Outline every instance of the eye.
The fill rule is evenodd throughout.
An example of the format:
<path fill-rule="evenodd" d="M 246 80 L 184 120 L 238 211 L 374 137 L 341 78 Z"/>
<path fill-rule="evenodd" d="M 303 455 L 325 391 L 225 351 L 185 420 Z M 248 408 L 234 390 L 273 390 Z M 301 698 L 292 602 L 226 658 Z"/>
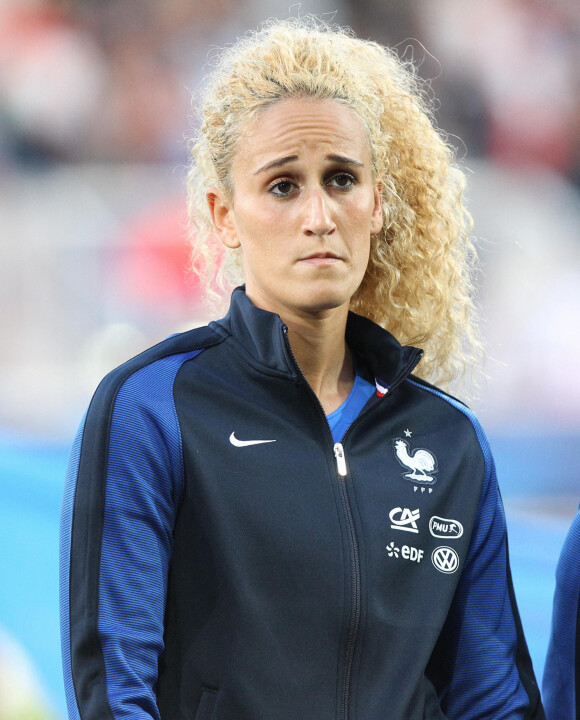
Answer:
<path fill-rule="evenodd" d="M 343 190 L 349 189 L 356 184 L 356 180 L 354 176 L 349 173 L 342 172 L 335 175 L 329 180 L 327 184 L 333 187 Z"/>
<path fill-rule="evenodd" d="M 281 197 L 286 197 L 291 194 L 296 187 L 294 183 L 287 179 L 283 179 L 277 181 L 269 187 L 269 191 L 276 196 Z"/>

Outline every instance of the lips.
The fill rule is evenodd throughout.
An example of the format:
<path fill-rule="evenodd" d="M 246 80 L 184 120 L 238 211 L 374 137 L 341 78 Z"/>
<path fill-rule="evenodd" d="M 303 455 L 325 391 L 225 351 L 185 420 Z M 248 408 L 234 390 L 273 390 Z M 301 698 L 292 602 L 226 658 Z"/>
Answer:
<path fill-rule="evenodd" d="M 300 259 L 299 261 L 314 264 L 333 264 L 342 260 L 340 256 L 331 252 L 317 252 L 309 255 L 305 257 Z"/>

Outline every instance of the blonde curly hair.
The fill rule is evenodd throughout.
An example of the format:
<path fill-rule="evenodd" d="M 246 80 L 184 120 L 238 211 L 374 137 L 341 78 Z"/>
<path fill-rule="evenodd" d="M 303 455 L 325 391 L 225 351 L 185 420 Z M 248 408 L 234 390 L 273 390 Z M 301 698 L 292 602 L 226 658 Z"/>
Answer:
<path fill-rule="evenodd" d="M 214 234 L 206 199 L 206 189 L 214 184 L 233 193 L 230 172 L 240 133 L 259 112 L 279 101 L 293 97 L 336 100 L 352 108 L 362 120 L 369 134 L 375 176 L 382 184 L 384 221 L 382 231 L 371 239 L 371 253 L 365 277 L 351 302 L 351 308 L 389 330 L 401 343 L 419 346 L 426 352 L 416 374 L 445 388 L 478 363 L 482 352 L 476 325 L 472 278 L 477 255 L 470 237 L 473 222 L 462 201 L 464 174 L 455 163 L 453 151 L 434 125 L 429 95 L 411 63 L 400 60 L 393 51 L 374 42 L 358 39 L 347 29 L 328 25 L 314 17 L 270 21 L 223 52 L 208 79 L 200 105 L 199 129 L 191 141 L 192 161 L 188 176 L 189 211 L 192 222 L 193 263 L 208 289 L 216 278 L 220 289 L 227 290 L 242 280 L 240 257 L 236 250 L 225 258 L 223 247 Z"/>

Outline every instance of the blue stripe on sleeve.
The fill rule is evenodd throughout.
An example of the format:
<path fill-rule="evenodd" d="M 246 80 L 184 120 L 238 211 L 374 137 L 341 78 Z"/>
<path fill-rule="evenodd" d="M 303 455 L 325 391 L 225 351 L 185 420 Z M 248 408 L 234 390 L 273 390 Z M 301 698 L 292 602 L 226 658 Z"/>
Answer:
<path fill-rule="evenodd" d="M 173 385 L 180 366 L 203 350 L 162 356 L 140 366 L 138 358 L 107 377 L 94 397 L 72 452 L 63 503 L 61 545 L 61 601 L 63 658 L 69 718 L 76 720 L 86 717 L 132 718 L 159 718 L 155 697 L 158 661 L 163 648 L 163 625 L 168 566 L 172 550 L 172 532 L 184 485 L 181 434 L 173 397 Z"/>
<path fill-rule="evenodd" d="M 173 385 L 177 372 L 187 357 L 171 356 L 140 370 L 130 377 L 119 392 L 112 418 L 101 561 L 99 632 L 105 664 L 109 702 L 115 718 L 133 718 L 136 707 L 158 718 L 154 689 L 157 679 L 158 659 L 163 650 L 163 630 L 168 568 L 172 550 L 172 532 L 183 489 L 183 464 L 180 428 L 173 400 Z"/>
<path fill-rule="evenodd" d="M 485 718 L 501 720 L 529 717 L 526 713 L 530 701 L 521 673 L 531 672 L 531 667 L 519 667 L 519 661 L 523 658 L 529 662 L 518 614 L 513 597 L 508 559 L 506 523 L 492 454 L 484 431 L 474 414 L 460 402 L 428 386 L 408 380 L 414 385 L 443 399 L 465 415 L 471 422 L 483 455 L 485 471 L 477 513 L 468 552 L 445 629 L 449 639 L 447 647 L 450 665 L 449 682 L 442 695 L 442 708 L 450 720 Z M 531 680 L 537 693 L 533 672 Z"/>

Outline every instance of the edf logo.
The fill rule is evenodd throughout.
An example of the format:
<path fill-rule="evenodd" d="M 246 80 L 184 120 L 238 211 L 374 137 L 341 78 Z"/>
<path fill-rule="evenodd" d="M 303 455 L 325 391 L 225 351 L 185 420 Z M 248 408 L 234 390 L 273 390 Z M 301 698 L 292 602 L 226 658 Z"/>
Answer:
<path fill-rule="evenodd" d="M 424 554 L 424 550 L 404 545 L 402 547 L 402 558 L 410 560 L 419 563 L 422 559 Z"/>
<path fill-rule="evenodd" d="M 424 551 L 415 547 L 404 545 L 400 548 L 396 546 L 394 542 L 390 542 L 386 547 L 387 552 L 389 557 L 393 557 L 397 558 L 401 557 L 406 560 L 419 563 L 422 559 L 424 555 Z"/>

